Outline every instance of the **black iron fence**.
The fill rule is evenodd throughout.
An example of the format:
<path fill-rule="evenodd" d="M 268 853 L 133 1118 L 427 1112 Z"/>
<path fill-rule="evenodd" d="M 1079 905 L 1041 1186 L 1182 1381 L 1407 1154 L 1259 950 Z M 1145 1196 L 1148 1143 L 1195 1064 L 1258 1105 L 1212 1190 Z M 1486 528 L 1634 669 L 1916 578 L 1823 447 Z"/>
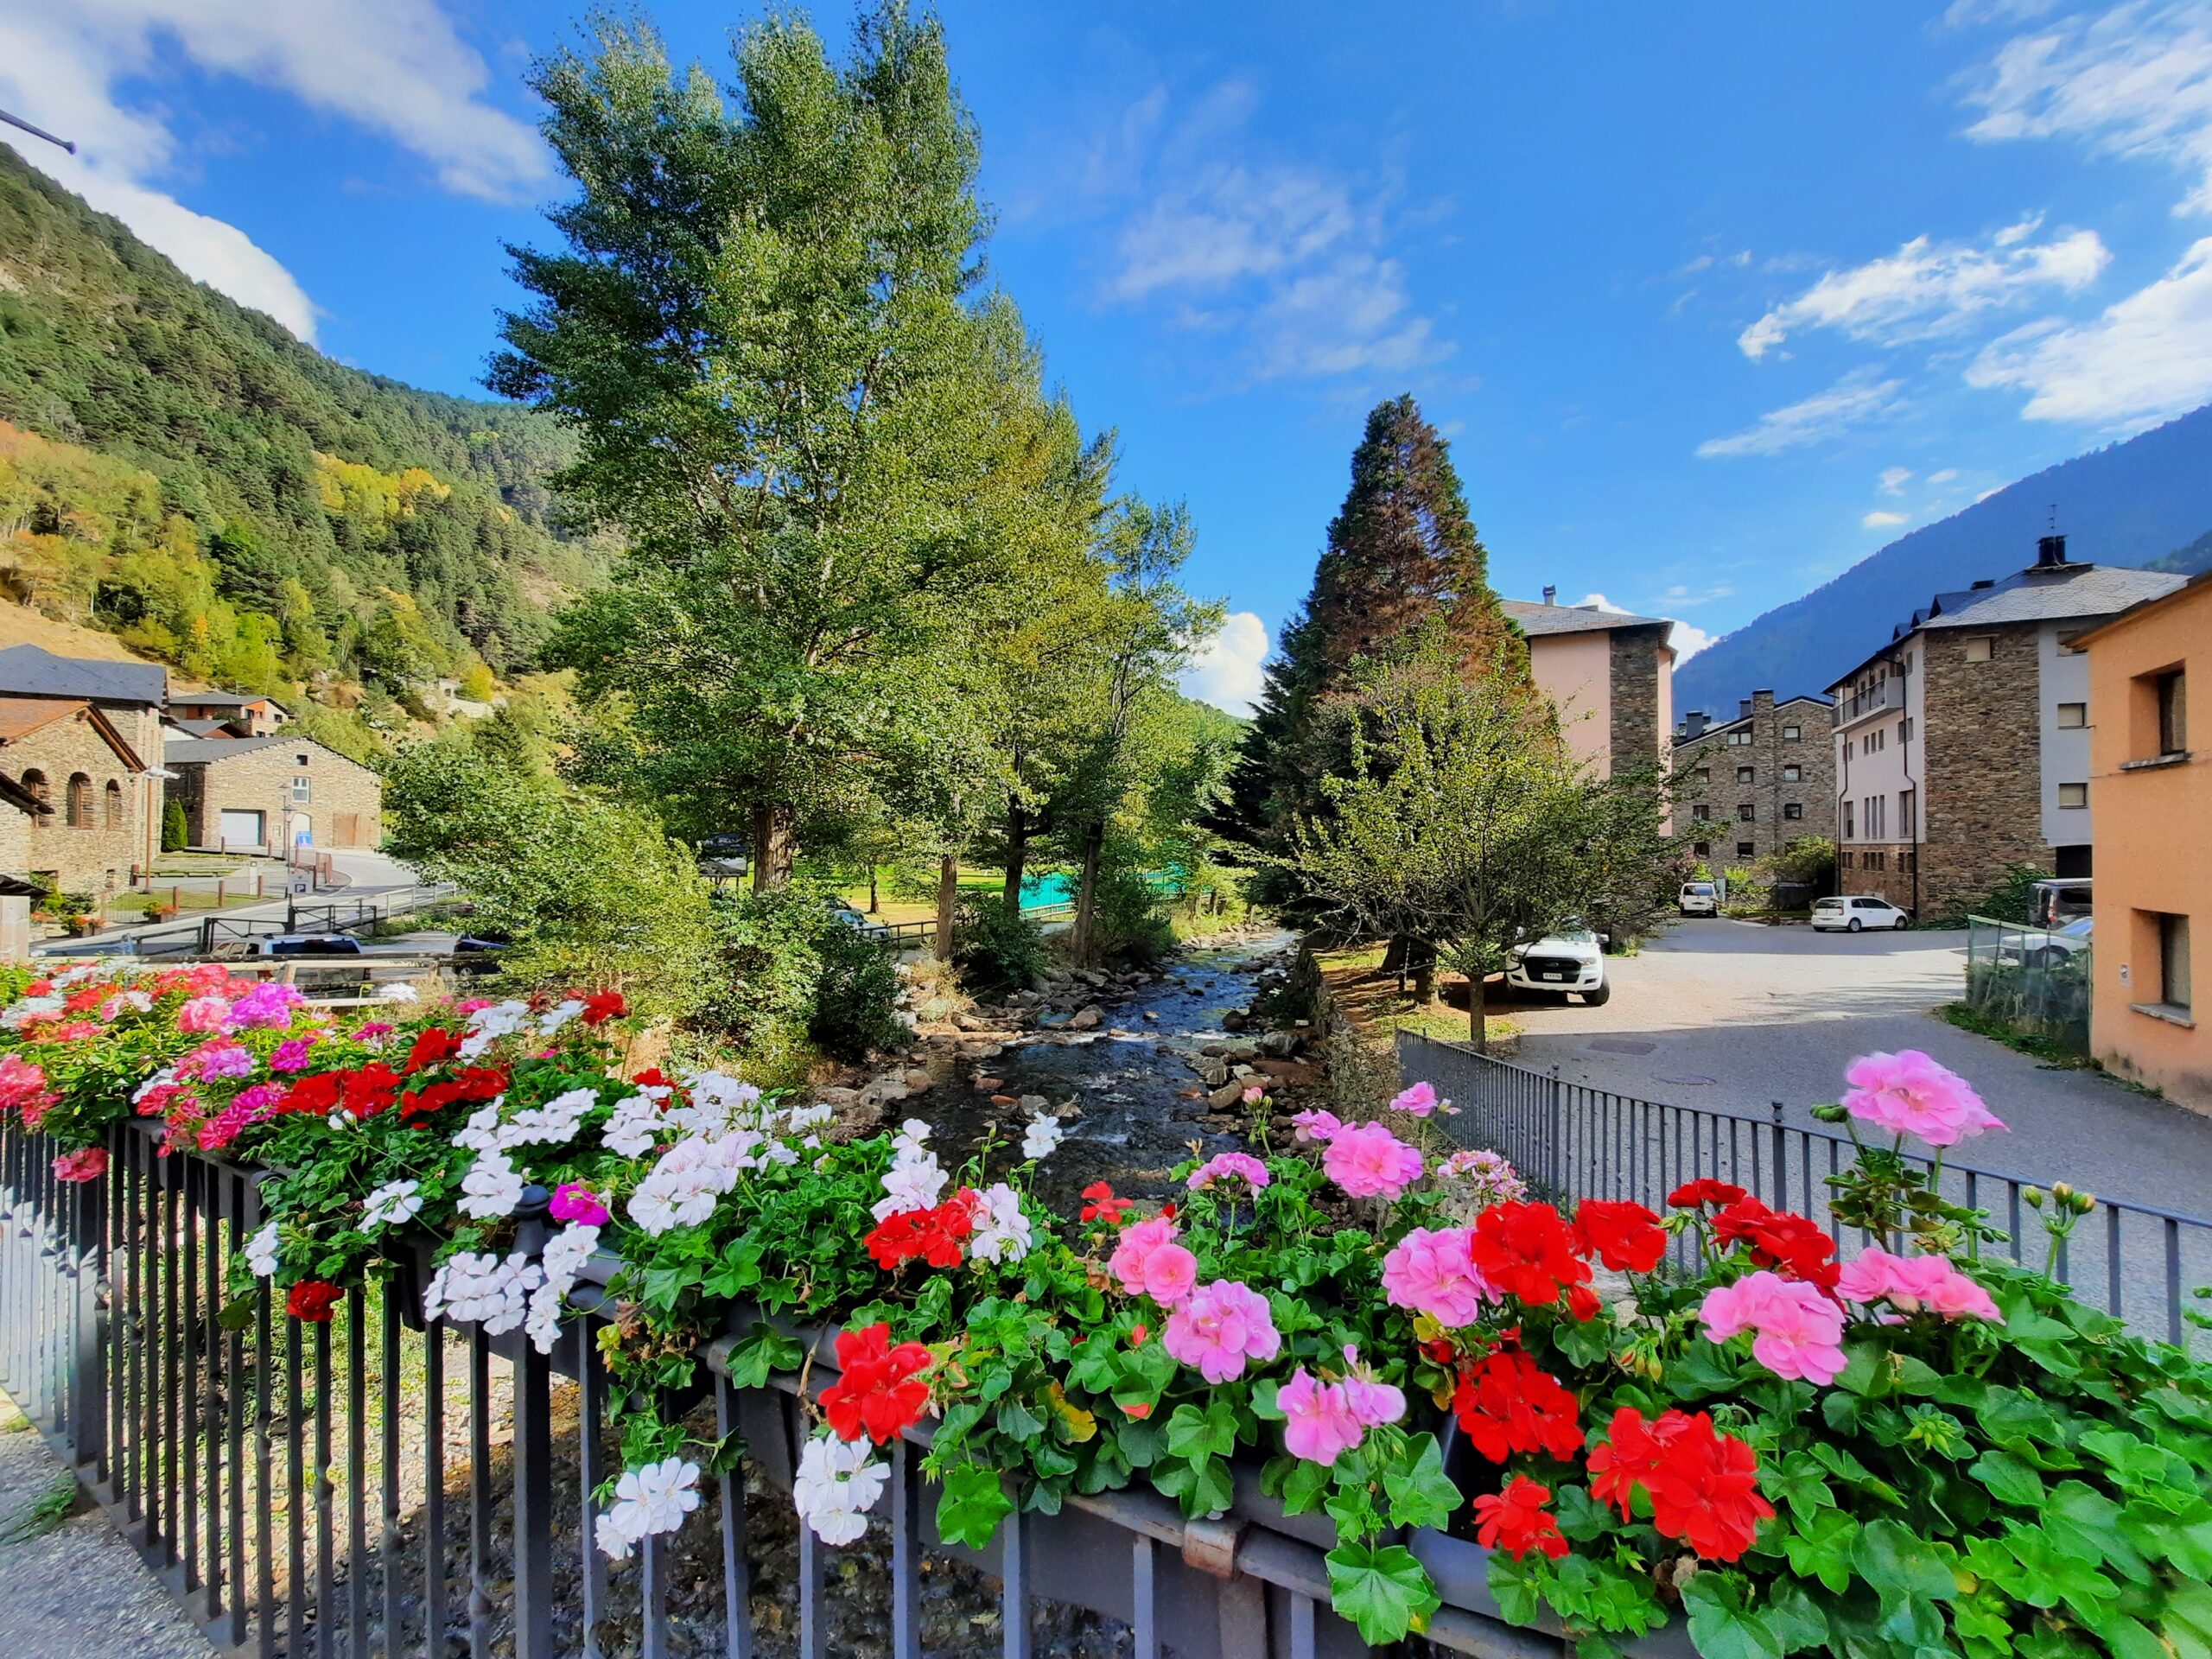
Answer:
<path fill-rule="evenodd" d="M 418 1318 L 424 1259 L 394 1262 L 391 1278 L 347 1294 L 329 1324 L 291 1319 L 262 1281 L 233 1295 L 227 1277 L 231 1249 L 261 1225 L 257 1172 L 194 1154 L 161 1155 L 152 1125 L 116 1129 L 107 1175 L 89 1185 L 55 1181 L 50 1142 L 15 1125 L 0 1128 L 0 1382 L 63 1455 L 147 1564 L 225 1654 L 261 1656 L 645 1655 L 888 1652 L 1035 1653 L 1116 1651 L 1145 1659 L 1311 1659 L 1367 1651 L 1330 1608 L 1325 1516 L 1288 1516 L 1260 1491 L 1257 1465 L 1239 1468 L 1232 1509 L 1198 1521 L 1145 1490 L 1070 1496 L 1058 1513 L 1010 1516 L 982 1553 L 940 1542 L 924 1468 L 928 1423 L 888 1449 L 889 1481 L 865 1541 L 832 1552 L 796 1521 L 787 1491 L 810 1425 L 801 1402 L 836 1377 L 829 1342 L 811 1332 L 807 1370 L 754 1388 L 733 1382 L 728 1357 L 753 1319 L 734 1318 L 691 1395 L 668 1402 L 702 1435 L 741 1435 L 745 1457 L 703 1483 L 705 1503 L 678 1534 L 649 1539 L 634 1559 L 613 1565 L 595 1549 L 594 1490 L 618 1468 L 598 1338 L 613 1313 L 588 1285 L 550 1357 L 523 1338 Z M 1566 1659 L 1560 1637 L 1501 1623 L 1486 1587 L 1486 1554 L 1465 1536 L 1425 1530 L 1406 1538 L 1446 1599 L 1426 1637 L 1433 1648 L 1516 1659 Z"/>
<path fill-rule="evenodd" d="M 1459 1110 L 1440 1121 L 1455 1141 L 1503 1153 L 1541 1192 L 1558 1199 L 1630 1199 L 1663 1211 L 1667 1193 L 1684 1182 L 1707 1176 L 1739 1184 L 1776 1207 L 1792 1209 L 1821 1224 L 1840 1244 L 1846 1230 L 1830 1207 L 1827 1179 L 1847 1167 L 1854 1153 L 1849 1136 L 1819 1127 L 1788 1124 L 1779 1101 L 1764 1118 L 1639 1099 L 1564 1080 L 1558 1074 L 1499 1060 L 1466 1046 L 1401 1030 L 1396 1050 L 1404 1080 L 1426 1079 Z M 2052 1245 L 2025 1193 L 2035 1183 L 1946 1160 L 1940 1167 L 1939 1186 L 1952 1201 L 1988 1211 L 2012 1260 L 2041 1268 L 2048 1259 L 2056 1277 L 2145 1335 L 2206 1346 L 2206 1334 L 2187 1320 L 2196 1287 L 2212 1283 L 2212 1221 L 2101 1196 L 2070 1237 Z"/>

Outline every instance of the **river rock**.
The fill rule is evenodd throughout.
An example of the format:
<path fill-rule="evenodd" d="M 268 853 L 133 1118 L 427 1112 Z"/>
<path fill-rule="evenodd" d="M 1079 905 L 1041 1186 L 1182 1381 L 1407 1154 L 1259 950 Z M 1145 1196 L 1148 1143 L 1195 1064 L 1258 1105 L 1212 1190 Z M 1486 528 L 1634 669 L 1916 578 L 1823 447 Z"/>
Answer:
<path fill-rule="evenodd" d="M 989 1096 L 991 1104 L 1004 1107 L 1011 1107 L 1019 1104 L 1015 1097 L 1001 1093 L 995 1093 Z"/>
<path fill-rule="evenodd" d="M 1227 1045 L 1218 1041 L 1212 1041 L 1201 1046 L 1198 1051 L 1200 1055 L 1207 1057 L 1218 1057 L 1227 1054 Z"/>
<path fill-rule="evenodd" d="M 1223 1025 L 1224 1029 L 1230 1032 L 1241 1032 L 1246 1027 L 1247 1015 L 1241 1010 L 1231 1009 L 1225 1012 L 1223 1016 Z"/>
<path fill-rule="evenodd" d="M 1297 1033 L 1286 1030 L 1274 1030 L 1266 1033 L 1259 1039 L 1257 1046 L 1261 1054 L 1273 1058 L 1288 1058 L 1294 1052 L 1301 1039 Z"/>
<path fill-rule="evenodd" d="M 904 1080 L 910 1095 L 925 1093 L 934 1086 L 934 1079 L 930 1072 L 925 1070 L 916 1069 L 908 1071 L 905 1075 Z"/>
<path fill-rule="evenodd" d="M 994 1077 L 977 1075 L 974 1079 L 974 1089 L 977 1093 L 994 1094 L 1003 1086 L 1003 1080 Z"/>
<path fill-rule="evenodd" d="M 1218 1109 L 1224 1109 L 1240 1103 L 1243 1086 L 1240 1081 L 1233 1080 L 1209 1092 L 1207 1097 L 1210 1105 Z"/>
<path fill-rule="evenodd" d="M 867 1096 L 880 1103 L 895 1103 L 906 1099 L 911 1091 L 903 1076 L 899 1074 L 890 1074 L 874 1080 L 868 1085 L 865 1093 Z"/>
<path fill-rule="evenodd" d="M 1218 1058 L 1202 1059 L 1197 1067 L 1199 1076 L 1209 1089 L 1220 1087 L 1229 1080 L 1229 1067 L 1227 1062 Z"/>
<path fill-rule="evenodd" d="M 1095 1030 L 1102 1025 L 1103 1019 L 1103 1012 L 1095 1003 L 1086 1006 L 1073 1014 L 1066 1023 L 1071 1029 L 1081 1031 Z"/>

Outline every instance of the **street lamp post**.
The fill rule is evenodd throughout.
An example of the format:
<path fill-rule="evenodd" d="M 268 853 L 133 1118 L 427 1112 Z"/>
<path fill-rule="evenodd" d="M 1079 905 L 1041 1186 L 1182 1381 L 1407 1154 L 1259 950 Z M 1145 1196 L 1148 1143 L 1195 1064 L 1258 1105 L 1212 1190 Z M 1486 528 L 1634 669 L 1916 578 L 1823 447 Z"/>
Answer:
<path fill-rule="evenodd" d="M 73 142 L 62 139 L 13 115 L 3 110 L 0 110 L 0 122 L 16 128 L 57 145 L 67 152 L 74 155 L 77 148 Z"/>

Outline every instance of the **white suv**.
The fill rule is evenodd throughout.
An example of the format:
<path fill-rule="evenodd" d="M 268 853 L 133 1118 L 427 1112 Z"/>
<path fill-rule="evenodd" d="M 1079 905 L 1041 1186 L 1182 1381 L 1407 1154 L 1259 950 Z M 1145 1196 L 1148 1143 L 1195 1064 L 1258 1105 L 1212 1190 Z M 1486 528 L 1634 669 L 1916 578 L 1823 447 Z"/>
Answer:
<path fill-rule="evenodd" d="M 1611 997 L 1601 943 L 1596 933 L 1582 928 L 1570 928 L 1537 940 L 1515 946 L 1510 953 L 1507 977 L 1508 986 L 1525 990 L 1580 993 L 1587 1005 L 1603 1005 Z"/>
<path fill-rule="evenodd" d="M 1876 895 L 1859 894 L 1821 899 L 1814 905 L 1809 923 L 1815 931 L 1845 931 L 1854 933 L 1871 929 L 1904 929 L 1911 924 L 1909 913 Z"/>
<path fill-rule="evenodd" d="M 1718 888 L 1715 883 L 1706 880 L 1682 884 L 1679 895 L 1679 908 L 1681 915 L 1717 915 Z"/>

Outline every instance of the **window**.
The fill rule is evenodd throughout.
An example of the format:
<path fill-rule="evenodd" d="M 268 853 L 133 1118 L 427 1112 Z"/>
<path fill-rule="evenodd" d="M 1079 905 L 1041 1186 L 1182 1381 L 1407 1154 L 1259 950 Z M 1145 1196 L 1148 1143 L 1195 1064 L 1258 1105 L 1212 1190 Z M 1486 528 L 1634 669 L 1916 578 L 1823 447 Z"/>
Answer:
<path fill-rule="evenodd" d="M 1698 842 L 1693 844 L 1693 855 L 1701 859 L 1710 856 L 1710 843 L 1707 842 Z"/>
<path fill-rule="evenodd" d="M 118 830 L 124 828 L 124 794 L 120 785 L 116 779 L 109 779 L 105 787 L 105 824 L 107 829 Z"/>
<path fill-rule="evenodd" d="M 1696 822 L 1707 822 L 1710 820 L 1710 805 L 1700 802 L 1692 807 L 1693 820 Z"/>
<path fill-rule="evenodd" d="M 1709 766 L 1701 766 L 1695 769 L 1694 779 L 1699 785 L 1708 785 L 1711 780 L 1711 770 Z"/>
<path fill-rule="evenodd" d="M 2056 705 L 2056 726 L 2061 728 L 2071 729 L 2086 728 L 2086 703 L 2078 702 L 2061 702 Z"/>
<path fill-rule="evenodd" d="M 1912 739 L 1914 728 L 1914 720 L 1909 715 L 1903 718 L 1899 722 L 1898 735 L 1902 743 L 1910 744 Z"/>
<path fill-rule="evenodd" d="M 296 755 L 296 764 L 303 769 L 308 766 L 310 760 L 309 754 L 306 753 L 301 753 Z"/>
<path fill-rule="evenodd" d="M 74 773 L 68 779 L 65 806 L 67 823 L 73 828 L 94 828 L 92 780 L 84 773 Z"/>
<path fill-rule="evenodd" d="M 1755 769 L 1750 766 L 1739 766 L 1737 770 L 1737 783 L 1749 785 L 1754 781 Z"/>
<path fill-rule="evenodd" d="M 1733 747 L 1748 747 L 1754 741 L 1754 734 L 1749 728 L 1729 732 L 1727 738 L 1728 745 Z"/>
<path fill-rule="evenodd" d="M 1789 802 L 1783 805 L 1783 816 L 1785 820 L 1796 821 L 1802 820 L 1803 814 L 1802 803 Z"/>
<path fill-rule="evenodd" d="M 1863 798 L 1860 804 L 1866 840 L 1879 840 L 1885 837 L 1886 830 L 1886 796 L 1875 796 Z"/>
<path fill-rule="evenodd" d="M 1783 726 L 1782 733 L 1783 741 L 1786 742 L 1795 742 L 1802 740 L 1802 728 L 1799 725 L 1791 724 Z"/>
<path fill-rule="evenodd" d="M 308 804 L 311 801 L 311 779 L 302 774 L 291 780 L 291 800 L 296 804 Z"/>
<path fill-rule="evenodd" d="M 2192 1007 L 2192 996 L 2189 918 L 2183 915 L 2160 914 L 2158 918 L 2160 969 L 2161 1002 L 2174 1009 L 2188 1010 Z"/>
<path fill-rule="evenodd" d="M 1993 659 L 1993 636 L 1977 636 L 1968 638 L 1963 641 L 1963 658 L 1967 663 L 1986 663 Z"/>
<path fill-rule="evenodd" d="M 1840 869 L 1848 869 L 1853 868 L 1853 862 L 1856 854 L 1848 849 L 1839 850 L 1838 863 Z"/>
<path fill-rule="evenodd" d="M 1738 814 L 1738 821 L 1745 823 L 1751 823 L 1756 821 L 1756 811 L 1755 804 L 1745 803 L 1739 805 Z"/>
<path fill-rule="evenodd" d="M 1756 855 L 1756 849 L 1754 842 L 1740 841 L 1736 844 L 1737 856 L 1749 858 Z"/>
<path fill-rule="evenodd" d="M 2057 787 L 2057 805 L 2063 810 L 2085 809 L 2088 806 L 2088 791 L 2086 782 L 2063 783 Z"/>
<path fill-rule="evenodd" d="M 1901 838 L 1910 841 L 1916 836 L 1916 791 L 1908 789 L 1899 792 L 1899 832 Z"/>
<path fill-rule="evenodd" d="M 1802 767 L 1797 765 L 1785 765 L 1782 770 L 1783 780 L 1786 782 L 1796 782 L 1802 780 Z"/>
<path fill-rule="evenodd" d="M 2186 726 L 2185 673 L 2179 669 L 2157 676 L 2156 687 L 2160 754 L 2180 754 L 2188 749 Z"/>
<path fill-rule="evenodd" d="M 1843 833 L 1846 839 L 1856 838 L 1854 804 L 1847 798 L 1843 801 Z"/>
<path fill-rule="evenodd" d="M 32 769 L 25 772 L 22 776 L 21 782 L 23 788 L 42 804 L 50 804 L 49 786 L 45 774 L 39 770 Z M 44 817 L 42 814 L 36 822 L 44 823 Z"/>

